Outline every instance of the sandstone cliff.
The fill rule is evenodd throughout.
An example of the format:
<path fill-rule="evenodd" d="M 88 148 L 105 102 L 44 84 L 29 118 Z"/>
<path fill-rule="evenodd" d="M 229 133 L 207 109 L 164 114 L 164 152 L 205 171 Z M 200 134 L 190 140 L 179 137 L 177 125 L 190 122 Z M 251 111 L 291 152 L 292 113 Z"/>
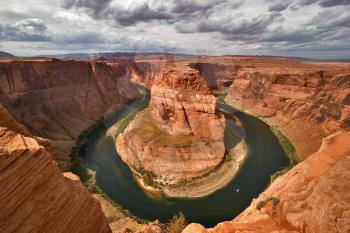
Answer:
<path fill-rule="evenodd" d="M 111 232 L 106 220 L 101 210 L 99 203 L 92 197 L 81 183 L 78 177 L 71 173 L 66 173 L 63 175 L 52 158 L 51 154 L 32 137 L 24 136 L 18 133 L 23 131 L 22 125 L 9 121 L 10 129 L 3 127 L 4 122 L 2 120 L 0 128 L 0 185 L 1 189 L 0 196 L 0 232 L 8 233 L 13 232 L 105 232 Z M 3 116 L 7 118 L 4 114 L 0 113 L 0 119 L 4 119 Z"/>
<path fill-rule="evenodd" d="M 224 135 L 225 121 L 224 116 L 216 112 L 216 99 L 212 94 L 206 83 L 197 71 L 183 64 L 169 65 L 165 67 L 161 77 L 152 85 L 151 94 L 151 99 L 149 107 L 140 114 L 131 123 L 123 134 L 118 137 L 116 143 L 117 149 L 124 162 L 137 169 L 144 169 L 169 180 L 175 180 L 188 179 L 208 172 L 220 163 L 224 155 L 225 148 L 223 139 Z"/>
<path fill-rule="evenodd" d="M 0 62 L 0 101 L 17 121 L 22 123 L 33 135 L 51 140 L 55 159 L 64 170 L 69 166 L 69 154 L 79 134 L 98 120 L 105 115 L 108 109 L 119 104 L 124 104 L 133 99 L 138 93 L 137 88 L 130 82 L 129 71 L 126 66 L 110 65 L 100 62 L 68 61 L 42 59 L 32 60 L 15 60 L 11 62 Z"/>
<path fill-rule="evenodd" d="M 269 64 L 260 64 L 255 66 L 248 63 L 245 67 L 241 67 L 233 79 L 233 83 L 230 88 L 226 100 L 235 106 L 242 109 L 247 110 L 255 115 L 261 116 L 271 123 L 277 125 L 291 140 L 297 149 L 297 153 L 300 159 L 304 159 L 314 152 L 318 150 L 322 140 L 326 136 L 343 129 L 350 130 L 350 71 L 349 66 L 322 66 L 302 64 L 295 62 L 286 62 L 281 61 Z"/>
<path fill-rule="evenodd" d="M 66 169 L 69 165 L 69 153 L 81 131 L 93 124 L 107 113 L 109 109 L 127 103 L 138 95 L 138 90 L 130 81 L 130 65 L 109 64 L 97 62 L 81 62 L 39 58 L 37 59 L 23 59 L 5 60 L 0 62 L 0 123 L 1 187 L 1 202 L 2 210 L 0 215 L 1 223 L 0 232 L 107 232 L 111 231 L 98 203 L 89 193 L 76 176 L 70 173 L 62 174 L 55 161 L 60 163 L 61 168 Z"/>
<path fill-rule="evenodd" d="M 324 139 L 321 148 L 307 159 L 300 163 L 287 173 L 279 178 L 264 192 L 242 213 L 232 221 L 220 223 L 213 229 L 206 230 L 201 226 L 197 224 L 191 224 L 182 233 L 212 233 L 259 232 L 263 233 L 276 232 L 296 232 L 327 233 L 334 232 L 345 233 L 350 231 L 350 217 L 349 213 L 350 205 L 350 194 L 348 191 L 350 187 L 350 146 L 348 142 L 350 141 L 350 132 L 339 132 Z"/>
<path fill-rule="evenodd" d="M 240 66 L 238 72 L 232 77 L 233 83 L 230 88 L 226 101 L 252 114 L 262 116 L 266 121 L 279 127 L 292 141 L 296 148 L 300 160 L 304 160 L 285 174 L 274 181 L 270 187 L 255 200 L 251 204 L 243 213 L 231 221 L 220 223 L 213 229 L 206 229 L 198 224 L 190 224 L 183 233 L 196 232 L 200 233 L 249 232 L 310 232 L 314 233 L 339 232 L 349 232 L 350 219 L 349 210 L 350 150 L 348 142 L 350 138 L 349 127 L 350 66 L 346 64 L 323 65 L 315 64 L 303 64 L 298 62 L 282 59 L 239 58 L 234 61 Z"/>

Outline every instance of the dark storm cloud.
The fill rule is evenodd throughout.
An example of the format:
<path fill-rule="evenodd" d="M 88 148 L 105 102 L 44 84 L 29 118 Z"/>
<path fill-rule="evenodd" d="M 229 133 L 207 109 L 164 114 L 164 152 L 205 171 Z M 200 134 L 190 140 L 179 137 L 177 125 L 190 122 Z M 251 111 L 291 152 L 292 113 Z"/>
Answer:
<path fill-rule="evenodd" d="M 287 9 L 290 4 L 290 2 L 285 0 L 281 1 L 272 1 L 272 3 L 269 7 L 269 12 L 280 12 L 286 9 Z"/>
<path fill-rule="evenodd" d="M 329 7 L 343 5 L 350 5 L 350 0 L 321 0 L 319 3 L 320 6 L 325 7 Z"/>
<path fill-rule="evenodd" d="M 155 20 L 169 20 L 173 18 L 171 14 L 163 7 L 151 7 L 147 2 L 127 8 L 121 5 L 115 6 L 110 6 L 111 0 L 60 0 L 60 5 L 64 8 L 68 9 L 72 8 L 83 9 L 91 16 L 96 19 L 109 19 L 122 26 L 129 26 L 137 24 L 139 22 L 149 22 Z"/>
<path fill-rule="evenodd" d="M 300 0 L 298 4 L 302 6 L 309 5 L 310 5 L 319 1 L 320 0 Z"/>
<path fill-rule="evenodd" d="M 23 20 L 19 21 L 12 25 L 8 24 L 2 25 L 0 23 L 0 40 L 11 41 L 23 41 L 32 42 L 49 41 L 50 37 L 45 34 L 47 30 L 46 26 L 41 20 L 37 19 L 25 19 L 27 20 Z"/>
<path fill-rule="evenodd" d="M 310 5 L 314 3 L 318 2 L 318 4 L 322 7 L 327 8 L 325 7 L 330 7 L 344 5 L 350 5 L 350 0 L 300 0 L 299 3 L 299 5 L 303 6 L 308 5 Z"/>
<path fill-rule="evenodd" d="M 146 2 L 141 3 L 127 7 L 123 5 L 111 5 L 112 0 L 104 0 L 100 1 L 96 0 L 60 0 L 60 4 L 64 9 L 77 8 L 84 9 L 89 15 L 96 19 L 104 19 L 111 20 L 117 24 L 123 26 L 131 26 L 141 22 L 162 21 L 166 23 L 171 24 L 184 20 L 190 20 L 199 17 L 203 17 L 209 14 L 217 6 L 223 5 L 228 9 L 235 9 L 239 7 L 243 4 L 243 0 L 236 0 L 232 1 L 224 0 L 173 0 L 161 2 L 157 2 L 158 4 L 151 4 L 146 1 Z"/>
<path fill-rule="evenodd" d="M 342 13 L 336 10 L 327 10 L 321 12 L 315 17 L 312 20 L 311 24 L 321 29 L 328 29 L 337 28 L 338 31 L 345 28 L 350 28 L 350 13 L 349 11 L 345 11 Z"/>
<path fill-rule="evenodd" d="M 206 14 L 210 11 L 213 11 L 215 7 L 218 7 L 223 6 L 228 9 L 236 9 L 240 7 L 243 3 L 243 1 L 241 0 L 237 1 L 217 0 L 200 0 L 202 1 L 196 0 L 174 0 L 172 5 L 171 8 L 171 12 L 172 12 L 181 16 L 182 15 L 193 16 L 199 14 Z"/>
<path fill-rule="evenodd" d="M 66 9 L 75 8 L 82 8 L 88 11 L 92 16 L 97 17 L 101 14 L 100 13 L 108 7 L 112 1 L 113 0 L 59 0 L 60 5 L 64 8 Z"/>
<path fill-rule="evenodd" d="M 146 3 L 144 3 L 144 4 L 136 6 L 130 9 L 124 9 L 116 7 L 110 8 L 109 8 L 105 11 L 107 18 L 114 20 L 116 23 L 122 26 L 129 26 L 134 25 L 140 22 L 148 22 L 156 20 L 172 21 L 174 19 L 173 15 L 166 11 L 166 9 L 162 7 L 156 8 L 152 8 Z"/>
<path fill-rule="evenodd" d="M 178 0 L 180 1 L 175 1 L 172 10 L 173 13 L 180 14 L 191 14 L 194 12 L 205 12 L 211 9 L 214 5 L 218 3 L 220 1 L 203 1 L 201 2 L 189 0 Z"/>

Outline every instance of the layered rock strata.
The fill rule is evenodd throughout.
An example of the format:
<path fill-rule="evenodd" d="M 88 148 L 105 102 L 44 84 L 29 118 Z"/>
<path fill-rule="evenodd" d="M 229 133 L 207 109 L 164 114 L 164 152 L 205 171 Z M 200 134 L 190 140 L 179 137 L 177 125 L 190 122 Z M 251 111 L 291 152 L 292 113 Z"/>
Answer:
<path fill-rule="evenodd" d="M 149 107 L 137 116 L 130 124 L 122 135 L 118 136 L 116 143 L 117 150 L 122 159 L 130 166 L 138 170 L 142 169 L 151 172 L 168 180 L 176 180 L 188 179 L 205 174 L 217 166 L 221 161 L 224 155 L 225 150 L 224 145 L 224 135 L 225 121 L 224 116 L 216 111 L 216 98 L 212 95 L 211 91 L 206 84 L 202 76 L 195 70 L 183 64 L 177 64 L 175 65 L 167 65 L 164 70 L 162 77 L 153 84 L 151 91 L 151 99 Z"/>
<path fill-rule="evenodd" d="M 111 231 L 105 218 L 101 210 L 100 204 L 94 199 L 80 182 L 78 177 L 71 173 L 62 173 L 53 160 L 51 154 L 32 137 L 30 137 L 28 132 L 20 125 L 11 120 L 7 124 L 2 120 L 10 118 L 5 112 L 0 112 L 1 125 L 0 128 L 0 202 L 1 209 L 0 214 L 0 232 L 8 233 L 13 232 L 95 232 L 107 233 Z M 9 125 L 9 128 L 3 127 L 3 125 Z M 29 136 L 21 135 L 22 132 Z"/>
<path fill-rule="evenodd" d="M 23 124 L 33 135 L 48 139 L 52 141 L 54 155 L 55 159 L 63 169 L 69 168 L 69 153 L 80 133 L 106 114 L 108 110 L 121 104 L 125 104 L 136 97 L 138 92 L 135 86 L 130 81 L 128 74 L 130 71 L 125 66 L 111 65 L 101 62 L 67 61 L 46 59 L 40 59 L 32 60 L 17 60 L 5 62 L 0 62 L 0 101 L 11 115 L 19 122 Z"/>
<path fill-rule="evenodd" d="M 241 232 L 254 233 L 259 232 L 263 233 L 276 232 L 295 233 L 299 232 L 314 233 L 322 233 L 339 232 L 344 233 L 350 231 L 350 217 L 349 213 L 350 205 L 350 194 L 348 191 L 350 187 L 350 146 L 348 142 L 350 141 L 350 132 L 339 132 L 324 139 L 321 148 L 287 173 L 279 178 L 264 192 L 256 199 L 251 204 L 246 210 L 233 220 L 221 223 L 212 229 L 207 229 L 197 224 L 192 224 L 185 229 L 182 233 L 192 233 L 196 232 L 207 233 L 224 233 L 228 232 L 232 233 Z"/>
<path fill-rule="evenodd" d="M 291 170 L 273 182 L 271 186 L 256 199 L 251 204 L 244 212 L 231 221 L 224 222 L 211 229 L 206 229 L 198 224 L 191 224 L 182 233 L 198 232 L 202 233 L 245 232 L 259 232 L 263 233 L 276 232 L 315 232 L 319 233 L 334 232 L 350 232 L 350 222 L 349 211 L 350 201 L 348 193 L 350 174 L 350 148 L 348 142 L 350 138 L 349 128 L 350 64 L 307 64 L 285 59 L 237 58 L 236 63 L 240 65 L 240 69 L 233 79 L 226 101 L 243 110 L 263 118 L 268 122 L 280 128 L 292 141 L 296 149 L 301 162 Z"/>
<path fill-rule="evenodd" d="M 288 138 L 290 138 L 296 148 L 298 156 L 303 160 L 316 151 L 320 146 L 323 138 L 340 130 L 350 130 L 350 70 L 348 66 L 339 67 L 310 65 L 284 62 L 279 61 L 277 64 L 261 65 L 256 67 L 247 65 L 239 69 L 238 73 L 234 76 L 233 83 L 230 88 L 226 100 L 233 105 L 265 118 L 270 123 L 278 126 Z"/>

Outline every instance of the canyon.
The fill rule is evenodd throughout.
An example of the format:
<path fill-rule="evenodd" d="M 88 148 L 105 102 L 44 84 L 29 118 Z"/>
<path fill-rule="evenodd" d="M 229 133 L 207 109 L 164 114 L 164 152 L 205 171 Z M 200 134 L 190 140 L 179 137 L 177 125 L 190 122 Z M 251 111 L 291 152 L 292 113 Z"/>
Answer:
<path fill-rule="evenodd" d="M 221 161 L 224 151 L 222 143 L 224 118 L 215 112 L 216 100 L 212 91 L 227 92 L 225 101 L 235 107 L 258 117 L 280 130 L 294 145 L 296 152 L 293 156 L 299 161 L 297 165 L 279 177 L 237 217 L 209 229 L 194 223 L 187 226 L 183 233 L 231 232 L 349 232 L 350 220 L 349 210 L 350 150 L 350 65 L 346 63 L 319 63 L 303 62 L 282 58 L 244 57 L 207 57 L 199 62 L 194 58 L 175 56 L 176 63 L 186 64 L 179 69 L 171 65 L 165 65 L 145 55 L 130 62 L 108 59 L 101 61 L 77 61 L 41 58 L 12 58 L 0 60 L 0 173 L 1 194 L 0 232 L 112 232 L 99 203 L 88 191 L 74 174 L 67 172 L 71 164 L 69 155 L 81 132 L 139 96 L 138 85 L 151 89 L 152 97 L 148 111 L 142 111 L 160 128 L 173 136 L 193 135 L 209 140 L 209 149 L 198 157 L 194 156 L 192 166 L 183 165 L 174 170 L 161 157 L 147 162 L 145 167 L 160 174 L 167 170 L 172 177 L 186 178 L 200 175 L 211 169 Z M 117 139 L 118 152 L 132 145 L 141 151 L 145 149 L 138 139 L 130 135 L 139 117 L 140 122 L 148 118 L 138 115 L 128 127 L 121 138 Z M 134 232 L 163 232 L 162 227 L 153 222 L 136 228 Z M 214 132 L 207 136 L 208 131 L 203 129 L 209 118 Z M 153 143 L 151 151 L 157 155 L 157 150 L 170 150 Z M 219 152 L 207 161 L 210 147 Z M 193 98 L 199 102 L 188 104 Z M 112 227 L 114 233 L 122 230 Z M 178 157 L 188 155 L 186 151 Z M 128 163 L 135 163 L 127 157 Z"/>

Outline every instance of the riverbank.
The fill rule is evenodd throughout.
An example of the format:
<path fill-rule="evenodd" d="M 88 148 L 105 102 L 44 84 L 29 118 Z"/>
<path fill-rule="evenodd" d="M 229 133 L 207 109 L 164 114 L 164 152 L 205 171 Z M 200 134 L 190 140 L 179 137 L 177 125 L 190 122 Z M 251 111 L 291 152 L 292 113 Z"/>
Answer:
<path fill-rule="evenodd" d="M 244 142 L 241 141 L 229 152 L 225 156 L 224 160 L 217 168 L 202 176 L 194 178 L 190 180 L 181 181 L 177 183 L 168 185 L 162 185 L 163 181 L 159 178 L 155 178 L 153 181 L 154 186 L 146 184 L 140 173 L 133 171 L 135 174 L 135 178 L 140 187 L 152 197 L 156 199 L 169 198 L 191 199 L 203 197 L 207 196 L 221 189 L 231 182 L 237 174 L 247 158 L 248 150 Z"/>
<path fill-rule="evenodd" d="M 244 131 L 242 124 L 239 119 L 233 116 L 227 116 L 225 120 L 230 121 L 231 128 L 226 129 L 226 140 L 228 144 L 231 144 L 222 161 L 217 167 L 205 174 L 189 180 L 184 180 L 176 182 L 171 182 L 141 169 L 131 169 L 134 175 L 133 176 L 139 185 L 145 192 L 149 196 L 156 199 L 169 198 L 189 199 L 203 197 L 207 196 L 224 187 L 233 180 L 246 160 L 248 153 L 248 149 L 243 139 L 239 133 Z M 113 137 L 115 141 L 118 134 L 122 133 L 127 123 L 136 116 L 134 112 L 122 119 L 109 129 L 108 135 Z M 136 115 L 141 113 L 143 112 L 138 112 Z"/>
<path fill-rule="evenodd" d="M 129 229 L 133 231 L 137 231 L 148 225 L 149 221 L 138 217 L 129 212 L 129 210 L 125 209 L 111 199 L 97 186 L 95 177 L 96 173 L 94 170 L 89 169 L 86 165 L 83 157 L 82 156 L 83 152 L 88 149 L 87 145 L 90 136 L 94 137 L 104 130 L 106 126 L 105 118 L 100 118 L 91 126 L 81 132 L 77 139 L 74 147 L 72 148 L 70 156 L 71 160 L 71 164 L 70 171 L 79 176 L 81 181 L 91 194 L 100 204 L 103 212 L 112 231 L 115 232 L 124 229 Z M 125 122 L 125 127 L 128 123 L 128 121 L 132 120 L 134 115 L 141 109 L 148 105 L 147 92 L 141 90 L 141 94 L 143 94 L 143 98 L 139 100 L 134 100 L 135 105 L 131 103 L 130 106 L 134 106 L 126 109 L 121 108 L 117 112 L 122 115 Z M 111 117 L 111 119 L 118 118 L 117 114 Z M 122 126 L 116 130 L 123 130 Z M 107 130 L 105 134 L 109 134 Z"/>
<path fill-rule="evenodd" d="M 301 159 L 298 155 L 295 148 L 293 143 L 292 142 L 288 137 L 284 135 L 282 130 L 279 127 L 274 121 L 270 120 L 271 118 L 270 116 L 266 116 L 266 117 L 255 114 L 253 112 L 243 108 L 238 107 L 234 102 L 225 97 L 220 100 L 229 105 L 238 111 L 244 112 L 246 114 L 259 119 L 268 125 L 273 133 L 277 138 L 280 144 L 288 157 L 290 161 L 289 165 L 285 168 L 271 175 L 271 183 L 278 177 L 282 175 L 291 169 L 297 164 L 301 161 Z"/>
<path fill-rule="evenodd" d="M 161 189 L 166 197 L 177 198 L 182 198 L 187 199 L 204 197 L 209 195 L 221 189 L 231 182 L 239 172 L 241 167 L 244 163 L 247 157 L 247 152 L 248 150 L 244 142 L 245 141 L 240 141 L 231 151 L 226 154 L 223 162 L 217 168 L 205 175 L 191 180 L 182 182 L 168 186 L 163 186 Z"/>

